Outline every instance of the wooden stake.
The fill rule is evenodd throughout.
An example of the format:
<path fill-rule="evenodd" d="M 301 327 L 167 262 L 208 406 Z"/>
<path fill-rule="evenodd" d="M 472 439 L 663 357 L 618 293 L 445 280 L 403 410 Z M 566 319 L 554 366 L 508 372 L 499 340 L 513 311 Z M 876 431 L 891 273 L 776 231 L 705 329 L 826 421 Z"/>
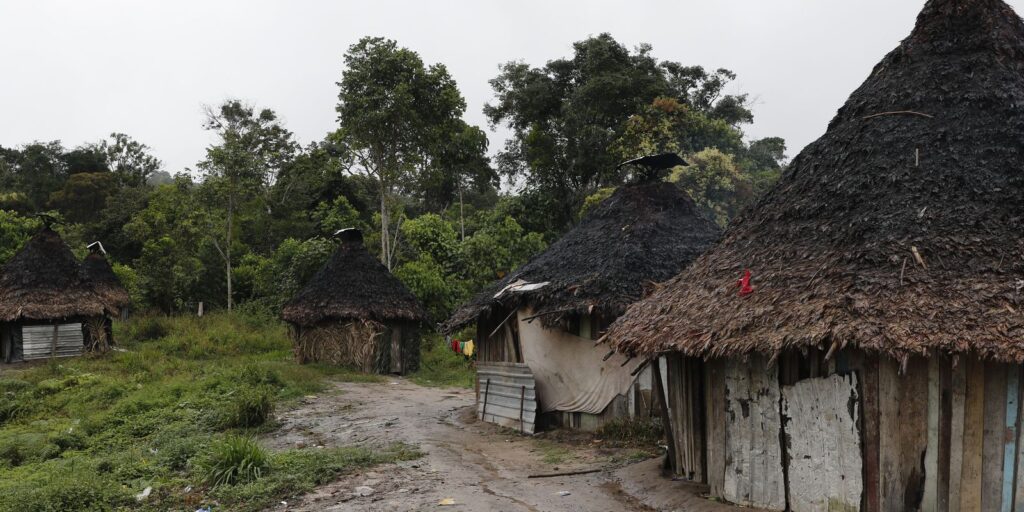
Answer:
<path fill-rule="evenodd" d="M 929 269 L 919 252 L 916 246 L 912 246 L 911 251 L 914 257 L 918 264 L 926 270 Z"/>

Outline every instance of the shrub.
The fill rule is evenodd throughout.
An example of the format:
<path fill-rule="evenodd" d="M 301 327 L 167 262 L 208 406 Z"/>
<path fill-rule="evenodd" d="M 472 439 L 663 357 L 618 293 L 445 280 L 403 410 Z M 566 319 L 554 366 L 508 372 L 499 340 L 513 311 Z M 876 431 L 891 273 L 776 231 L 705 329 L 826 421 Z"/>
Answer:
<path fill-rule="evenodd" d="M 127 327 L 127 334 L 129 338 L 135 341 L 150 341 L 159 339 L 168 335 L 170 330 L 168 320 L 163 317 L 155 316 L 145 316 L 134 319 Z"/>
<path fill-rule="evenodd" d="M 635 446 L 654 445 L 662 439 L 663 433 L 663 427 L 661 421 L 654 418 L 644 419 L 616 418 L 602 425 L 596 433 L 600 437 L 626 445 Z"/>
<path fill-rule="evenodd" d="M 264 387 L 256 388 L 241 388 L 232 398 L 223 417 L 222 425 L 226 427 L 257 427 L 264 424 L 271 416 L 273 412 L 273 399 L 268 389 Z"/>
<path fill-rule="evenodd" d="M 209 485 L 216 487 L 250 482 L 260 478 L 269 469 L 269 454 L 255 439 L 241 436 L 229 436 L 222 440 L 214 443 L 210 447 L 210 452 L 202 466 L 205 481 Z"/>

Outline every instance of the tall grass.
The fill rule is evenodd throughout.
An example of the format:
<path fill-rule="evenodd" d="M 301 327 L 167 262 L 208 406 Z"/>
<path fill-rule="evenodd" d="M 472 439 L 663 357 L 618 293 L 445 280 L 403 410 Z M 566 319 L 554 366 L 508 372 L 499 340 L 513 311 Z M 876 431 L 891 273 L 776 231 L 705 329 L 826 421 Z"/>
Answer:
<path fill-rule="evenodd" d="M 474 386 L 475 372 L 472 362 L 461 355 L 453 352 L 442 336 L 434 334 L 424 336 L 422 342 L 421 361 L 419 370 L 409 376 L 415 383 L 425 386 L 470 388 Z"/>
<path fill-rule="evenodd" d="M 30 510 L 195 509 L 196 502 L 215 498 L 225 510 L 256 510 L 273 503 L 282 493 L 302 490 L 325 476 L 314 463 L 293 463 L 306 455 L 285 453 L 269 455 L 266 460 L 250 462 L 214 490 L 205 484 L 210 460 L 225 453 L 228 436 L 250 436 L 272 426 L 275 405 L 322 390 L 327 379 L 376 379 L 342 369 L 294 364 L 285 326 L 270 317 L 248 314 L 214 314 L 201 318 L 141 317 L 115 327 L 115 338 L 122 352 L 29 365 L 21 370 L 0 369 L 0 382 L 0 512 Z M 386 457 L 354 458 L 348 451 L 318 450 L 317 463 L 336 468 L 334 474 L 352 467 L 410 455 L 411 450 L 385 450 Z M 147 486 L 155 489 L 146 501 L 138 504 L 133 496 Z M 261 468 L 256 479 L 252 468 Z"/>

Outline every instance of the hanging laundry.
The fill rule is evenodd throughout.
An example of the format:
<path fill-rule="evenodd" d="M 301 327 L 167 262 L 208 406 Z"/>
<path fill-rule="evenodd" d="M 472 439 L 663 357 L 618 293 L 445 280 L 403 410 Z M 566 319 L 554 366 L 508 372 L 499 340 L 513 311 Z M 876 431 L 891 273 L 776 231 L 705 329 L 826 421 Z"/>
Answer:
<path fill-rule="evenodd" d="M 472 339 L 466 342 L 463 353 L 467 358 L 472 358 L 475 350 L 475 345 Z"/>
<path fill-rule="evenodd" d="M 456 339 L 452 339 L 451 346 L 453 352 L 458 353 L 460 352 L 460 344 L 458 340 Z"/>

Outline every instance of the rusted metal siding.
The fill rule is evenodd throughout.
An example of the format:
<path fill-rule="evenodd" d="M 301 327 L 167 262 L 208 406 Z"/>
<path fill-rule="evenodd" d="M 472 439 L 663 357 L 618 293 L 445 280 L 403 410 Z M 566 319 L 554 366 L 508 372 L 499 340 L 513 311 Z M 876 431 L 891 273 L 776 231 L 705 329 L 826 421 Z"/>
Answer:
<path fill-rule="evenodd" d="M 478 388 L 477 415 L 479 419 L 530 434 L 535 432 L 538 408 L 534 378 L 528 366 L 520 363 L 477 362 L 477 382 Z"/>

